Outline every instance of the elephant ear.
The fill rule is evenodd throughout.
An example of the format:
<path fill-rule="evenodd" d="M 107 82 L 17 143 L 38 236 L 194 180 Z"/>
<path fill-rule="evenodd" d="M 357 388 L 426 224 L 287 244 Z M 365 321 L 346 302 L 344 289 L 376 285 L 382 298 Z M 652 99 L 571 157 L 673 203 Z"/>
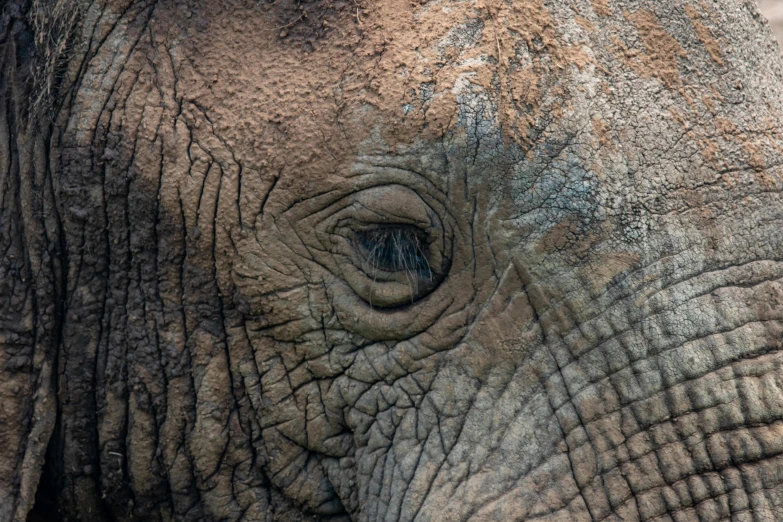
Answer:
<path fill-rule="evenodd" d="M 48 132 L 50 119 L 46 101 L 53 85 L 48 84 L 42 89 L 36 75 L 45 70 L 36 33 L 37 21 L 30 7 L 41 3 L 11 0 L 0 9 L 0 522 L 24 521 L 32 508 L 44 464 L 46 450 L 56 418 L 55 359 L 62 305 L 60 237 L 48 164 Z M 50 65 L 56 63 L 58 57 L 50 55 Z"/>

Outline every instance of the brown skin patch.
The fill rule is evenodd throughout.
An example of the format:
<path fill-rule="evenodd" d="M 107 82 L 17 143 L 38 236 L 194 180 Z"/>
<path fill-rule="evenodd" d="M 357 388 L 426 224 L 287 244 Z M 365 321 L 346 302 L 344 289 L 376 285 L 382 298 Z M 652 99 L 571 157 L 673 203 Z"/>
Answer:
<path fill-rule="evenodd" d="M 582 270 L 582 275 L 585 279 L 590 281 L 591 288 L 595 292 L 603 291 L 617 276 L 637 265 L 641 259 L 639 254 L 630 252 L 618 252 L 614 253 L 602 253 L 591 257 L 590 262 Z"/>
<path fill-rule="evenodd" d="M 609 127 L 605 121 L 598 117 L 594 117 L 592 120 L 593 129 L 601 147 L 612 148 L 611 139 L 609 133 Z"/>
<path fill-rule="evenodd" d="M 592 5 L 593 9 L 596 13 L 601 16 L 607 17 L 612 16 L 613 12 L 609 6 L 609 0 L 591 0 Z"/>
<path fill-rule="evenodd" d="M 588 32 L 594 32 L 596 29 L 595 25 L 591 21 L 584 17 L 580 16 L 576 16 L 575 21 Z"/>
<path fill-rule="evenodd" d="M 706 108 L 714 115 L 715 113 L 715 106 L 714 102 L 711 97 L 707 94 L 702 95 L 702 100 Z"/>
<path fill-rule="evenodd" d="M 763 152 L 753 143 L 747 140 L 742 143 L 744 149 L 748 156 L 748 164 L 757 171 L 761 172 L 767 167 Z M 746 138 L 744 134 L 742 136 Z"/>
<path fill-rule="evenodd" d="M 522 35 L 527 45 L 535 54 L 546 53 L 551 60 L 554 69 L 566 70 L 574 64 L 581 70 L 593 61 L 579 45 L 563 45 L 553 17 L 549 10 L 539 1 L 527 1 L 523 2 L 515 2 L 508 6 L 504 5 L 498 13 L 498 20 L 508 29 Z"/>
<path fill-rule="evenodd" d="M 510 82 L 511 84 L 511 99 L 514 106 L 520 106 L 528 108 L 529 113 L 521 115 L 512 107 L 507 107 L 506 112 L 506 117 L 508 121 L 512 121 L 517 128 L 525 131 L 535 125 L 535 121 L 541 114 L 539 101 L 540 97 L 539 87 L 540 77 L 536 72 L 534 67 L 527 67 L 511 74 Z"/>
<path fill-rule="evenodd" d="M 723 117 L 717 117 L 711 120 L 713 131 L 709 132 L 695 128 L 689 123 L 693 120 L 680 114 L 676 110 L 670 109 L 670 115 L 687 131 L 686 135 L 698 145 L 705 161 L 715 169 L 724 169 L 730 167 L 726 160 L 729 156 L 727 151 L 734 150 L 742 151 L 746 159 L 747 166 L 759 172 L 767 168 L 768 164 L 765 158 L 767 147 L 771 148 L 779 152 L 776 141 L 769 136 L 766 131 L 748 133 L 741 131 L 733 121 Z M 708 92 L 701 97 L 704 105 L 711 113 L 715 114 L 722 99 L 717 96 L 712 97 Z M 732 187 L 734 183 L 731 177 L 723 175 L 722 179 Z M 774 122 L 763 122 L 769 129 L 774 127 Z M 759 179 L 759 183 L 767 183 L 767 180 Z M 712 94 L 718 94 L 713 89 Z"/>
<path fill-rule="evenodd" d="M 580 45 L 563 45 L 552 14 L 540 0 L 529 0 L 514 3 L 499 2 L 487 7 L 487 19 L 492 28 L 484 31 L 482 42 L 483 54 L 497 58 L 498 66 L 496 70 L 486 69 L 477 73 L 477 83 L 490 92 L 494 91 L 495 74 L 501 77 L 501 89 L 498 93 L 498 103 L 500 107 L 501 125 L 505 136 L 513 136 L 520 144 L 529 145 L 529 134 L 536 122 L 545 112 L 559 118 L 562 114 L 563 104 L 559 102 L 542 110 L 544 105 L 543 94 L 546 90 L 551 99 L 567 99 L 566 93 L 559 86 L 565 83 L 558 81 L 556 87 L 548 87 L 551 78 L 568 72 L 573 65 L 582 70 L 594 61 Z M 513 39 L 508 38 L 509 33 L 520 35 L 530 53 L 532 64 L 520 70 L 514 67 L 515 56 Z"/>
<path fill-rule="evenodd" d="M 702 155 L 707 162 L 717 168 L 719 168 L 723 165 L 720 159 L 720 148 L 714 141 L 707 139 L 699 139 L 697 142 L 701 150 Z"/>
<path fill-rule="evenodd" d="M 624 12 L 625 18 L 634 23 L 640 38 L 644 47 L 644 51 L 629 48 L 617 38 L 613 38 L 615 45 L 620 49 L 621 59 L 640 76 L 646 78 L 657 78 L 671 90 L 681 90 L 684 85 L 679 71 L 678 58 L 686 58 L 687 54 L 679 42 L 662 27 L 658 18 L 653 12 L 644 9 L 634 12 Z"/>
<path fill-rule="evenodd" d="M 574 220 L 569 218 L 551 227 L 542 237 L 537 245 L 536 251 L 539 253 L 548 253 L 557 251 L 561 251 L 578 241 L 580 232 L 579 224 Z"/>
<path fill-rule="evenodd" d="M 735 135 L 738 131 L 736 125 L 732 122 L 725 118 L 719 117 L 714 120 L 717 131 L 721 134 L 726 135 Z"/>
<path fill-rule="evenodd" d="M 699 38 L 704 45 L 712 60 L 719 66 L 724 66 L 724 62 L 722 56 L 719 43 L 715 38 L 710 30 L 701 22 L 701 18 L 696 8 L 691 5 L 686 5 L 684 9 L 686 13 L 689 17 L 694 27 Z"/>
<path fill-rule="evenodd" d="M 744 132 L 740 132 L 734 123 L 725 118 L 715 118 L 715 124 L 718 132 L 722 135 L 725 140 L 733 141 L 740 145 L 747 155 L 748 161 L 748 165 L 754 169 L 760 171 L 766 168 L 763 150 L 758 143 L 753 140 Z"/>

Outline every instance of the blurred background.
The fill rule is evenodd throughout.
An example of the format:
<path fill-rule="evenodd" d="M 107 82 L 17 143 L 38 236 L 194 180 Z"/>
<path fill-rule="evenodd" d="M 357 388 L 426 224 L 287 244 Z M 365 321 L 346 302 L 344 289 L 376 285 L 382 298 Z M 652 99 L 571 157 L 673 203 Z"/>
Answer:
<path fill-rule="evenodd" d="M 783 42 L 783 0 L 758 0 L 759 10 L 767 17 L 779 43 Z"/>

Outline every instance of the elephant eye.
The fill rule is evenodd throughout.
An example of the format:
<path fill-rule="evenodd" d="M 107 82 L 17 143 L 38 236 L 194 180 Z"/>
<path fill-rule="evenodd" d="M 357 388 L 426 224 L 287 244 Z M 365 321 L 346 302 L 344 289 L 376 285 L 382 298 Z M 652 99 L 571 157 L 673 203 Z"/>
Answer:
<path fill-rule="evenodd" d="M 431 280 L 433 276 L 426 252 L 427 247 L 425 234 L 417 228 L 412 226 L 392 226 L 382 225 L 372 229 L 357 232 L 357 242 L 368 265 L 372 269 L 390 272 L 401 272 L 415 279 Z"/>
<path fill-rule="evenodd" d="M 326 245 L 336 261 L 335 267 L 345 281 L 357 295 L 372 307 L 380 309 L 395 309 L 408 306 L 422 299 L 432 292 L 445 278 L 450 266 L 451 235 L 445 228 L 438 212 L 412 189 L 402 185 L 390 184 L 368 188 L 351 194 L 335 204 L 337 210 L 330 213 L 319 243 Z"/>
<path fill-rule="evenodd" d="M 432 253 L 432 246 L 425 231 L 416 226 L 408 224 L 371 223 L 358 226 L 353 230 L 351 243 L 353 252 L 353 264 L 358 270 L 350 280 L 358 291 L 371 305 L 381 308 L 391 308 L 412 303 L 430 291 L 434 286 L 436 275 L 430 260 Z"/>

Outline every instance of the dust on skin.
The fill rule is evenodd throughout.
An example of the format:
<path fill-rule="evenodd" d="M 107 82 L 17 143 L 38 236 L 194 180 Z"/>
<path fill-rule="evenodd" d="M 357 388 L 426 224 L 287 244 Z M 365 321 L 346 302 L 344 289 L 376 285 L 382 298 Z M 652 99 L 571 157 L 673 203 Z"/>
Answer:
<path fill-rule="evenodd" d="M 611 138 L 609 134 L 610 130 L 606 122 L 601 118 L 596 116 L 592 118 L 592 126 L 596 137 L 597 137 L 599 144 L 602 148 L 612 148 Z"/>
<path fill-rule="evenodd" d="M 687 107 L 693 113 L 686 115 L 680 114 L 675 108 L 669 108 L 670 115 L 684 130 L 687 136 L 700 148 L 702 156 L 706 163 L 716 170 L 733 170 L 732 157 L 740 151 L 742 162 L 759 172 L 764 171 L 768 164 L 765 158 L 773 150 L 779 151 L 775 140 L 767 133 L 776 131 L 775 123 L 765 122 L 750 122 L 756 130 L 741 132 L 734 122 L 724 117 L 715 117 L 725 100 L 714 87 L 711 87 L 699 97 L 707 114 L 699 113 L 700 108 L 691 102 Z M 726 183 L 735 183 L 731 180 L 738 173 L 720 175 Z M 700 121 L 701 125 L 692 125 L 693 121 Z M 709 114 L 712 118 L 705 118 Z"/>
<path fill-rule="evenodd" d="M 609 0 L 591 0 L 592 7 L 596 14 L 600 16 L 607 17 L 612 16 L 613 12 L 609 5 Z"/>
<path fill-rule="evenodd" d="M 732 140 L 741 146 L 745 152 L 750 166 L 758 171 L 764 170 L 766 166 L 763 150 L 757 140 L 752 139 L 745 133 L 740 131 L 734 123 L 725 118 L 714 118 L 715 126 L 719 136 L 725 140 Z M 768 142 L 771 140 L 764 140 Z"/>
<path fill-rule="evenodd" d="M 540 97 L 545 90 L 550 99 L 567 100 L 569 96 L 560 81 L 551 86 L 551 78 L 559 72 L 567 75 L 572 67 L 581 71 L 594 64 L 594 60 L 583 44 L 563 44 L 551 13 L 541 1 L 507 3 L 500 1 L 494 16 L 500 27 L 512 34 L 521 34 L 533 63 L 526 66 L 513 66 L 514 57 L 506 57 L 500 62 L 507 71 L 514 71 L 504 75 L 500 94 L 502 104 L 506 90 L 511 91 L 511 99 L 518 103 L 507 104 L 501 110 L 502 119 L 501 124 L 505 135 L 513 133 L 517 139 L 525 142 L 528 134 L 545 110 L 558 120 L 568 109 L 559 102 L 544 104 Z M 485 79 L 482 83 L 487 90 L 491 90 L 491 84 Z M 497 38 L 499 42 L 508 40 L 504 33 Z"/>
<path fill-rule="evenodd" d="M 654 77 L 660 79 L 670 90 L 682 89 L 683 82 L 680 76 L 678 58 L 684 58 L 688 55 L 678 41 L 662 27 L 656 14 L 646 9 L 641 9 L 634 12 L 624 11 L 624 17 L 634 23 L 645 50 L 629 49 L 618 37 L 612 37 L 621 52 L 620 55 L 628 66 L 632 68 L 638 75 L 644 78 Z"/>
<path fill-rule="evenodd" d="M 693 5 L 687 5 L 683 8 L 693 24 L 699 38 L 704 45 L 711 58 L 717 65 L 722 66 L 725 64 L 724 63 L 720 47 L 717 41 L 708 27 L 706 27 L 702 21 L 698 11 Z"/>
<path fill-rule="evenodd" d="M 576 23 L 578 24 L 589 33 L 596 31 L 596 26 L 588 19 L 582 16 L 577 15 L 575 18 Z"/>
<path fill-rule="evenodd" d="M 271 171 L 296 170 L 299 181 L 308 172 L 334 172 L 346 161 L 359 155 L 359 144 L 386 147 L 388 153 L 417 141 L 437 141 L 456 125 L 459 110 L 456 96 L 471 84 L 496 95 L 503 134 L 529 147 L 529 139 L 544 114 L 563 115 L 568 97 L 561 77 L 575 67 L 582 70 L 595 61 L 583 44 L 563 44 L 549 10 L 538 0 L 522 2 L 430 3 L 417 6 L 405 1 L 380 2 L 363 8 L 359 20 L 349 11 L 342 20 L 329 22 L 327 38 L 314 44 L 311 52 L 304 51 L 291 32 L 283 39 L 271 24 L 277 21 L 215 8 L 210 29 L 192 35 L 187 54 L 200 52 L 198 63 L 191 58 L 192 72 L 180 71 L 177 76 L 189 76 L 181 91 L 211 114 L 216 131 L 232 150 L 255 156 L 244 160 Z M 226 60 L 231 64 L 219 77 L 210 72 Z M 530 59 L 524 64 L 517 49 L 523 43 Z"/>
<path fill-rule="evenodd" d="M 714 119 L 715 133 L 702 129 L 693 128 L 685 122 L 702 120 L 692 97 L 686 94 L 690 88 L 684 83 L 679 71 L 678 60 L 686 58 L 687 54 L 679 42 L 662 27 L 656 15 L 647 9 L 634 12 L 623 12 L 626 19 L 633 22 L 645 48 L 645 52 L 630 48 L 617 37 L 612 38 L 622 60 L 640 76 L 657 78 L 669 89 L 679 92 L 685 99 L 688 107 L 697 113 L 694 117 L 678 115 L 673 109 L 669 109 L 674 117 L 685 128 L 687 133 L 701 148 L 703 158 L 717 169 L 728 168 L 723 157 L 727 147 L 715 142 L 716 139 L 730 140 L 740 145 L 750 166 L 759 171 L 766 167 L 763 148 L 746 134 L 737 131 L 726 126 L 727 122 L 733 127 L 726 119 Z M 724 60 L 718 42 L 708 27 L 703 24 L 701 16 L 695 6 L 687 5 L 684 9 L 694 27 L 697 36 L 704 46 L 713 62 L 720 67 L 724 66 Z M 722 96 L 712 86 L 709 92 L 703 93 L 701 97 L 702 103 L 709 113 L 715 114 L 718 106 L 722 101 Z"/>
<path fill-rule="evenodd" d="M 767 165 L 765 157 L 765 147 L 771 147 L 775 142 L 766 135 L 766 131 L 762 130 L 752 136 L 739 130 L 733 121 L 720 117 L 711 119 L 712 130 L 690 129 L 689 133 L 701 147 L 703 157 L 717 169 L 722 170 L 730 169 L 730 160 L 725 157 L 725 150 L 742 150 L 746 161 L 749 166 L 759 172 L 763 171 Z M 727 179 L 733 176 L 723 174 L 722 178 Z M 770 125 L 769 129 L 775 128 Z"/>
<path fill-rule="evenodd" d="M 635 252 L 618 252 L 597 253 L 591 256 L 583 271 L 583 278 L 588 281 L 594 294 L 598 294 L 607 288 L 612 281 L 619 275 L 638 265 L 641 259 L 640 255 Z"/>

